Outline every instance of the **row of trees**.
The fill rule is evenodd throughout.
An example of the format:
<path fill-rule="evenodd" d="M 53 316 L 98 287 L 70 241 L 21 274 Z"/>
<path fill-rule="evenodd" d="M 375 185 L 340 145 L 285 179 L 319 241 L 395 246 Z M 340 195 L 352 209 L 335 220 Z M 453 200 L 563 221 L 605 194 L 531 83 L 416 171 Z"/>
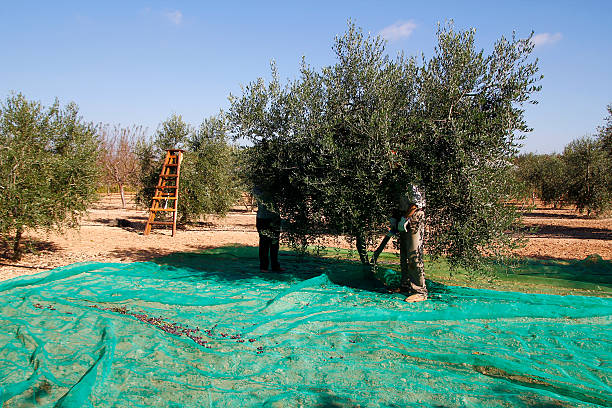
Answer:
<path fill-rule="evenodd" d="M 88 123 L 79 115 L 77 106 L 71 103 L 63 107 L 57 101 L 49 107 L 28 100 L 21 94 L 11 94 L 0 106 L 0 240 L 4 247 L 10 246 L 15 260 L 22 256 L 22 236 L 27 228 L 60 229 L 77 225 L 77 220 L 93 201 L 101 184 L 115 184 L 120 191 L 122 202 L 125 207 L 125 188 L 129 186 L 138 190 L 137 199 L 143 206 L 148 206 L 162 166 L 164 149 L 178 147 L 186 150 L 182 170 L 179 211 L 183 223 L 205 214 L 225 214 L 238 199 L 241 185 L 238 176 L 240 151 L 229 145 L 223 115 L 204 120 L 198 130 L 185 123 L 180 116 L 174 115 L 160 125 L 152 140 L 148 138 L 144 129 L 138 126 L 124 127 Z"/>
<path fill-rule="evenodd" d="M 602 213 L 612 208 L 612 105 L 610 105 L 605 123 L 594 137 L 582 137 L 571 142 L 566 146 L 561 154 L 545 154 L 539 155 L 531 153 L 521 155 L 517 158 L 515 167 L 516 177 L 523 186 L 525 193 L 538 198 L 546 204 L 556 207 L 565 204 L 573 205 L 581 212 L 586 211 L 588 215 Z"/>

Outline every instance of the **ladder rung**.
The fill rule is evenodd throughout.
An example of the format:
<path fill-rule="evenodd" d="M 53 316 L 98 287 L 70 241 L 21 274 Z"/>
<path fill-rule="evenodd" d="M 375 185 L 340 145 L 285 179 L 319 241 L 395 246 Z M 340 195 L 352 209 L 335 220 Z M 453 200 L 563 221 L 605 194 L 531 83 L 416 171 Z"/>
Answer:
<path fill-rule="evenodd" d="M 176 174 L 161 174 L 160 177 L 178 177 L 178 175 Z"/>
<path fill-rule="evenodd" d="M 173 222 L 165 222 L 157 221 L 153 221 L 148 224 L 155 225 L 173 225 Z"/>
<path fill-rule="evenodd" d="M 169 208 L 150 208 L 150 211 L 166 211 L 175 212 L 176 210 L 177 209 Z"/>
<path fill-rule="evenodd" d="M 157 186 L 156 188 L 162 189 L 167 188 L 171 188 L 175 189 L 178 187 L 176 186 Z"/>
<path fill-rule="evenodd" d="M 154 199 L 152 200 L 159 200 L 163 199 L 168 200 L 175 200 L 178 198 L 176 197 L 169 197 L 161 196 L 157 196 L 152 198 Z"/>
<path fill-rule="evenodd" d="M 178 167 L 178 164 L 167 164 L 164 166 L 169 167 Z"/>

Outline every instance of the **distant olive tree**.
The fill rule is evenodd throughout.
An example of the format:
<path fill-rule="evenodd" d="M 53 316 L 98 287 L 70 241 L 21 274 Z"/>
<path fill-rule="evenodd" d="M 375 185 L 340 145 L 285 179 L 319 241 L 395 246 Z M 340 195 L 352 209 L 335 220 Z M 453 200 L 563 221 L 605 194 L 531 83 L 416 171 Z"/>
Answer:
<path fill-rule="evenodd" d="M 303 63 L 298 78 L 282 86 L 273 65 L 271 81 L 267 84 L 261 79 L 246 85 L 241 96 L 232 96 L 229 114 L 235 136 L 252 142 L 245 157 L 251 183 L 265 190 L 286 221 L 287 236 L 291 244 L 303 248 L 323 234 L 346 235 L 356 242 L 361 261 L 366 265 L 370 262 L 366 247 L 383 231 L 393 208 L 397 208 L 400 195 L 412 183 L 421 187 L 426 194 L 429 229 L 428 250 L 431 255 L 448 255 L 451 263 L 477 264 L 483 253 L 499 253 L 513 244 L 508 232 L 516 225 L 517 215 L 514 209 L 505 205 L 515 192 L 510 161 L 516 154 L 522 135 L 529 130 L 524 120 L 522 104 L 529 102 L 532 94 L 539 89 L 536 63 L 527 61 L 533 47 L 528 39 L 499 39 L 490 55 L 476 48 L 473 30 L 458 33 L 451 25 L 439 29 L 435 55 L 419 64 L 416 59 L 400 56 L 392 60 L 384 53 L 384 41 L 378 37 L 365 36 L 354 24 L 349 24 L 348 31 L 336 38 L 333 48 L 338 62 L 318 70 Z"/>
<path fill-rule="evenodd" d="M 601 146 L 604 152 L 607 165 L 606 166 L 608 175 L 612 175 L 612 104 L 607 106 L 608 115 L 605 119 L 605 123 L 598 130 L 598 139 Z M 611 198 L 612 196 L 612 176 L 608 177 L 608 182 L 607 189 Z"/>
<path fill-rule="evenodd" d="M 612 205 L 612 195 L 609 188 L 611 175 L 608 166 L 606 155 L 599 142 L 592 137 L 585 137 L 572 141 L 565 147 L 562 158 L 566 170 L 565 177 L 568 183 L 567 199 L 581 212 L 586 210 L 588 216 L 592 213 L 601 213 L 609 209 Z"/>
<path fill-rule="evenodd" d="M 161 123 L 152 141 L 140 143 L 137 150 L 140 164 L 140 188 L 137 194 L 137 203 L 149 206 L 160 173 L 166 149 L 177 148 L 185 150 L 180 174 L 178 213 L 179 219 L 183 223 L 195 220 L 201 215 L 210 214 L 225 215 L 237 201 L 240 193 L 235 150 L 228 142 L 226 126 L 222 115 L 205 119 L 199 128 L 195 129 L 184 121 L 180 115 L 173 115 L 168 119 Z"/>
<path fill-rule="evenodd" d="M 96 197 L 95 192 L 99 175 L 97 164 L 98 142 L 95 128 L 92 124 L 84 122 L 78 113 L 78 108 L 73 102 L 62 107 L 57 101 L 48 108 L 37 102 L 28 101 L 22 94 L 11 94 L 0 106 L 0 236 L 5 240 L 12 240 L 14 258 L 19 259 L 22 254 L 21 242 L 25 229 L 48 229 L 75 226 L 79 216 Z"/>
<path fill-rule="evenodd" d="M 514 161 L 514 175 L 521 190 L 521 198 L 531 198 L 531 205 L 535 205 L 535 198 L 541 196 L 541 169 L 539 156 L 533 153 L 526 153 L 518 156 Z"/>
<path fill-rule="evenodd" d="M 566 175 L 565 163 L 559 154 L 541 154 L 527 153 L 519 156 L 515 162 L 515 173 L 517 178 L 525 187 L 525 191 L 534 198 L 538 198 L 548 205 L 552 204 L 555 208 L 559 206 L 567 196 L 568 182 Z"/>
<path fill-rule="evenodd" d="M 138 142 L 136 150 L 138 158 L 140 169 L 139 175 L 140 179 L 138 191 L 136 195 L 136 203 L 147 207 L 151 204 L 162 166 L 166 153 L 165 149 L 184 149 L 186 141 L 193 130 L 191 126 L 184 121 L 180 115 L 172 114 L 169 118 L 162 122 L 158 127 L 152 140 L 142 140 Z"/>
<path fill-rule="evenodd" d="M 179 211 L 184 221 L 192 220 L 201 215 L 208 214 L 225 215 L 240 198 L 240 181 L 238 177 L 236 150 L 229 144 L 226 125 L 222 116 L 217 117 L 213 116 L 204 120 L 196 131 L 190 134 L 186 142 L 186 149 L 184 163 L 181 172 Z"/>
<path fill-rule="evenodd" d="M 612 104 L 607 106 L 608 115 L 605 119 L 605 123 L 599 128 L 598 137 L 601 144 L 608 158 L 612 160 Z"/>
<path fill-rule="evenodd" d="M 135 185 L 139 182 L 140 176 L 139 172 L 140 168 L 139 162 L 136 150 L 138 143 L 144 141 L 146 132 L 141 126 L 135 126 L 122 127 L 119 125 L 112 126 L 107 124 L 98 126 L 98 132 L 101 143 L 100 146 L 99 159 L 103 174 L 104 181 L 109 184 L 115 184 L 118 188 L 120 193 L 123 209 L 126 205 L 124 190 L 126 185 Z"/>
<path fill-rule="evenodd" d="M 554 208 L 558 208 L 567 198 L 570 180 L 566 176 L 566 165 L 560 154 L 547 154 L 540 157 L 541 168 L 540 175 L 541 179 L 539 196 L 544 203 L 548 205 L 552 204 Z"/>

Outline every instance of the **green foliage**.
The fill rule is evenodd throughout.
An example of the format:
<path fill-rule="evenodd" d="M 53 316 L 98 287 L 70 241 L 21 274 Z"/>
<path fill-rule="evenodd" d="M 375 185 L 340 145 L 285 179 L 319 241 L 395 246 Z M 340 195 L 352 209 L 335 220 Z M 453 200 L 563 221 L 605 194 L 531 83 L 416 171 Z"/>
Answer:
<path fill-rule="evenodd" d="M 566 146 L 562 157 L 565 164 L 568 187 L 567 195 L 569 202 L 575 205 L 578 210 L 582 211 L 586 210 L 589 215 L 593 212 L 600 213 L 610 208 L 612 196 L 609 186 L 612 175 L 609 171 L 606 154 L 597 140 L 588 137 L 584 137 L 573 141 Z"/>
<path fill-rule="evenodd" d="M 38 102 L 30 102 L 21 94 L 11 94 L 0 106 L 0 234 L 4 240 L 13 237 L 14 257 L 19 258 L 21 254 L 20 241 L 26 228 L 58 228 L 75 225 L 78 217 L 94 199 L 99 173 L 96 163 L 98 144 L 95 129 L 90 123 L 85 123 L 79 115 L 77 106 L 71 102 L 62 108 L 57 100 L 51 107 L 44 107 Z"/>
<path fill-rule="evenodd" d="M 184 220 L 192 219 L 200 215 L 212 213 L 222 215 L 226 214 L 237 201 L 240 195 L 239 184 L 236 166 L 237 162 L 235 149 L 228 144 L 226 127 L 224 121 L 218 117 L 211 117 L 203 121 L 200 127 L 187 141 L 187 149 L 181 169 L 179 212 Z"/>
<path fill-rule="evenodd" d="M 342 234 L 370 244 L 384 229 L 391 211 L 399 205 L 399 197 L 412 182 L 424 189 L 428 203 L 429 230 L 428 251 L 434 255 L 447 254 L 453 264 L 477 264 L 482 253 L 501 253 L 513 243 L 507 232 L 516 222 L 516 212 L 503 204 L 515 191 L 515 184 L 511 182 L 509 160 L 515 155 L 520 134 L 529 130 L 524 121 L 521 106 L 537 89 L 537 64 L 525 62 L 532 48 L 528 40 L 500 39 L 489 56 L 475 49 L 474 31 L 456 32 L 451 25 L 439 30 L 436 55 L 420 64 L 401 55 L 392 60 L 385 55 L 383 40 L 365 35 L 351 23 L 346 33 L 335 40 L 336 64 L 317 71 L 303 62 L 299 78 L 282 86 L 273 65 L 271 81 L 267 86 L 262 78 L 245 87 L 241 97 L 231 97 L 232 106 L 229 114 L 236 137 L 247 139 L 254 145 L 245 154 L 250 182 L 268 192 L 286 220 L 289 243 L 303 248 L 322 234 Z"/>
<path fill-rule="evenodd" d="M 566 197 L 568 188 L 568 184 L 566 174 L 565 163 L 559 154 L 539 155 L 531 153 L 527 153 L 519 156 L 515 162 L 516 167 L 515 170 L 516 176 L 526 187 L 528 193 L 538 197 L 546 204 L 552 204 L 556 207 L 560 205 Z"/>
<path fill-rule="evenodd" d="M 564 200 L 567 195 L 568 187 L 568 180 L 565 176 L 566 172 L 565 164 L 561 156 L 557 154 L 552 154 L 548 155 L 543 155 L 541 162 L 541 178 L 540 197 L 545 204 L 551 204 L 555 207 L 558 207 Z"/>
<path fill-rule="evenodd" d="M 541 171 L 539 156 L 533 153 L 526 153 L 518 156 L 514 161 L 514 176 L 521 189 L 521 198 L 524 199 L 540 195 Z"/>
<path fill-rule="evenodd" d="M 612 104 L 607 106 L 608 115 L 605 119 L 605 124 L 599 128 L 599 132 L 598 137 L 602 146 L 602 147 L 608 156 L 609 159 L 612 160 Z"/>
<path fill-rule="evenodd" d="M 608 174 L 612 174 L 612 104 L 607 106 L 608 115 L 605 119 L 605 124 L 599 128 L 598 137 L 599 142 L 605 154 L 606 165 Z M 612 196 L 612 175 L 608 179 L 608 184 L 607 189 L 611 198 Z"/>
<path fill-rule="evenodd" d="M 196 131 L 175 114 L 167 120 L 161 123 L 152 142 L 141 142 L 137 148 L 141 169 L 141 187 L 137 195 L 137 202 L 144 205 L 149 205 L 155 189 L 165 155 L 165 149 L 176 148 L 185 149 L 181 170 L 178 211 L 181 223 L 191 221 L 202 215 L 211 213 L 225 215 L 238 198 L 240 193 L 236 167 L 236 152 L 228 143 L 225 124 L 221 116 L 206 119 Z"/>
<path fill-rule="evenodd" d="M 527 62 L 532 46 L 529 39 L 520 40 L 500 38 L 489 56 L 474 48 L 474 30 L 455 33 L 451 27 L 439 31 L 437 52 L 430 61 L 424 63 L 420 72 L 418 108 L 415 113 L 416 125 L 409 133 L 416 134 L 411 153 L 405 161 L 413 165 L 415 173 L 420 174 L 427 194 L 431 235 L 429 250 L 433 255 L 448 254 L 452 263 L 477 264 L 482 253 L 502 255 L 513 243 L 508 232 L 516 226 L 517 215 L 514 209 L 503 204 L 518 193 L 510 175 L 510 159 L 516 155 L 520 140 L 529 129 L 524 121 L 522 104 L 530 100 L 531 94 L 539 90 L 536 62 Z"/>

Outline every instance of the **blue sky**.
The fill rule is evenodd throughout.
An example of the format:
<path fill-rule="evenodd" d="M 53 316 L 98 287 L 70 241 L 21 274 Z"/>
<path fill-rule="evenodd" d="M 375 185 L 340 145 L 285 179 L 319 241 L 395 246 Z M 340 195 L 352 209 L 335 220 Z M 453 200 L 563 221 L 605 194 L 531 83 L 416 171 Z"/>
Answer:
<path fill-rule="evenodd" d="M 534 56 L 539 59 L 543 90 L 535 97 L 540 103 L 527 109 L 528 124 L 535 129 L 525 140 L 523 150 L 544 153 L 559 151 L 574 138 L 595 133 L 606 115 L 606 106 L 612 102 L 612 0 L 592 1 L 358 1 L 260 2 L 148 1 L 39 1 L 21 2 L 4 0 L 0 6 L 0 97 L 4 100 L 10 91 L 22 92 L 30 99 L 50 104 L 57 96 L 61 102 L 76 101 L 86 121 L 145 125 L 151 134 L 160 122 L 175 112 L 194 125 L 228 105 L 228 94 L 240 94 L 240 85 L 269 74 L 269 61 L 275 59 L 282 79 L 296 77 L 302 54 L 315 68 L 334 63 L 332 45 L 334 36 L 343 32 L 350 18 L 367 32 L 383 34 L 388 40 L 387 50 L 392 56 L 401 50 L 407 55 L 432 54 L 437 23 L 452 18 L 458 28 L 476 27 L 478 46 L 488 49 L 502 35 L 509 37 L 514 30 L 521 39 L 534 31 L 536 42 Z"/>

